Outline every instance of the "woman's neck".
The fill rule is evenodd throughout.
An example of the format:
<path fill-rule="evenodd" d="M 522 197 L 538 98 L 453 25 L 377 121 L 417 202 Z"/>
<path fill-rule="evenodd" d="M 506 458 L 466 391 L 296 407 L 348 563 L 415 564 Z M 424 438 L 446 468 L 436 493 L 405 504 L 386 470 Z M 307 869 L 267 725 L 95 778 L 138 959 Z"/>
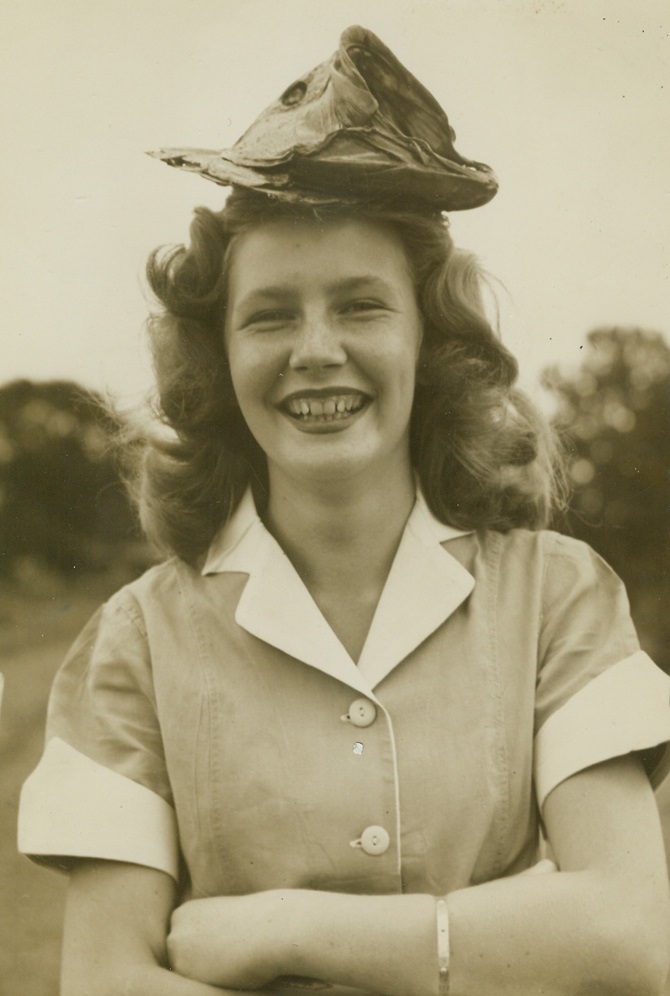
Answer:
<path fill-rule="evenodd" d="M 265 519 L 267 527 L 283 548 L 327 620 L 354 660 L 359 656 L 406 523 L 415 499 L 415 483 L 411 468 L 405 465 L 378 477 L 367 475 L 330 485 L 296 481 L 271 472 L 270 499 Z"/>
<path fill-rule="evenodd" d="M 414 477 L 410 467 L 401 467 L 379 477 L 367 475 L 332 484 L 299 481 L 272 474 L 270 484 L 270 497 L 265 518 L 266 524 L 306 581 L 318 581 L 321 573 L 329 574 L 335 562 L 347 565 L 346 572 L 357 571 L 365 573 L 366 566 L 391 562 L 415 498 Z"/>

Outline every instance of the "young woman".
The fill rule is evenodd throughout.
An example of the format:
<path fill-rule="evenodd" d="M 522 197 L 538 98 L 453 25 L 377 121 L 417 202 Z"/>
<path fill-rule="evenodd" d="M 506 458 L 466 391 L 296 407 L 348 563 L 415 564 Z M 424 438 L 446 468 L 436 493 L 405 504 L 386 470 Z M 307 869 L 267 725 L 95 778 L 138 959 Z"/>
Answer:
<path fill-rule="evenodd" d="M 485 319 L 476 262 L 453 247 L 440 209 L 463 205 L 450 165 L 449 188 L 433 207 L 411 172 L 400 171 L 401 199 L 340 195 L 341 172 L 318 171 L 319 196 L 301 175 L 286 197 L 240 180 L 222 212 L 196 211 L 190 246 L 153 256 L 147 272 L 162 309 L 151 324 L 162 420 L 172 429 L 142 450 L 139 499 L 145 529 L 172 557 L 114 596 L 83 632 L 60 673 L 53 692 L 45 757 L 23 790 L 23 850 L 69 867 L 71 878 L 65 928 L 62 994 L 201 994 L 266 986 L 396 994 L 658 993 L 668 968 L 668 887 L 658 816 L 647 772 L 658 771 L 658 749 L 669 737 L 668 680 L 639 649 L 620 582 L 589 547 L 543 529 L 554 493 L 550 433 L 515 385 L 516 365 Z M 391 55 L 367 32 L 349 38 L 330 68 L 338 74 L 355 41 L 380 107 L 388 80 L 369 61 Z M 540 862 L 542 827 L 556 861 Z"/>

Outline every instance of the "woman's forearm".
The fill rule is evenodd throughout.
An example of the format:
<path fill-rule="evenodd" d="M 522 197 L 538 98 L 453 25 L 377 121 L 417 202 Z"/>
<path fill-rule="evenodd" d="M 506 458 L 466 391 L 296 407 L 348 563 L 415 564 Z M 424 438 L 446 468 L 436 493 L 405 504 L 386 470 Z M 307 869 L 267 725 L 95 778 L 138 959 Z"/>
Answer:
<path fill-rule="evenodd" d="M 639 948 L 649 924 L 638 925 L 624 910 L 613 909 L 613 897 L 592 872 L 540 876 L 524 875 L 459 891 L 448 897 L 451 940 L 450 996 L 537 996 L 573 996 L 577 993 L 604 992 L 613 996 L 654 993 L 662 984 L 662 958 L 657 969 L 653 952 Z M 303 891 L 287 901 L 293 908 L 286 920 L 293 925 L 282 971 L 395 996 L 433 996 L 438 990 L 437 933 L 434 897 L 425 896 L 356 896 Z"/>
<path fill-rule="evenodd" d="M 454 996 L 526 996 L 540 991 L 549 996 L 602 993 L 612 996 L 646 996 L 659 993 L 664 981 L 664 939 L 657 935 L 660 924 L 650 924 L 632 896 L 631 907 L 603 873 L 593 871 L 537 876 L 523 875 L 452 893 L 448 898 L 452 957 L 450 993 Z"/>
<path fill-rule="evenodd" d="M 281 974 L 305 976 L 390 996 L 431 996 L 437 992 L 438 969 L 436 939 L 435 898 L 425 895 L 373 896 L 297 891 L 285 893 L 287 932 L 284 937 L 283 960 L 280 952 Z"/>

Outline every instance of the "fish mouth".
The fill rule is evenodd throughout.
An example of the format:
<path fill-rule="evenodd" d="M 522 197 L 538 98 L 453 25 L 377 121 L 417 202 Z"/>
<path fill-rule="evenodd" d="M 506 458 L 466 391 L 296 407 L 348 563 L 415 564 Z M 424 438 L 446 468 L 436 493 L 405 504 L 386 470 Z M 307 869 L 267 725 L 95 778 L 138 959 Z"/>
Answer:
<path fill-rule="evenodd" d="M 306 424 L 345 422 L 361 411 L 370 403 L 371 398 L 362 392 L 343 389 L 334 389 L 325 391 L 299 392 L 290 396 L 282 401 L 279 407 L 291 418 L 299 422 Z"/>

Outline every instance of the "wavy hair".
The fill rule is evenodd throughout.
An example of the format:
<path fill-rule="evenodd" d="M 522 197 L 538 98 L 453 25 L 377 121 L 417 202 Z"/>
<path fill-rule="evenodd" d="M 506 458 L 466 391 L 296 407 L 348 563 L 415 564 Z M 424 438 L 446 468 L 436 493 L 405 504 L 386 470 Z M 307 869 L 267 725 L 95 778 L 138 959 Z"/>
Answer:
<path fill-rule="evenodd" d="M 189 245 L 157 249 L 149 258 L 146 278 L 161 308 L 147 322 L 157 384 L 154 413 L 167 432 L 148 432 L 134 448 L 136 458 L 130 482 L 146 535 L 160 549 L 192 562 L 204 553 L 218 528 L 233 512 L 250 483 L 261 508 L 267 496 L 268 483 L 265 456 L 248 429 L 235 398 L 223 342 L 228 270 L 236 239 L 246 231 L 277 218 L 332 220 L 353 217 L 387 225 L 400 237 L 413 277 L 424 329 L 411 422 L 411 458 L 429 506 L 439 519 L 460 528 L 505 530 L 520 526 L 537 529 L 545 524 L 560 494 L 560 462 L 549 425 L 516 385 L 517 362 L 500 341 L 487 318 L 482 296 L 483 276 L 475 256 L 454 247 L 446 220 L 439 214 L 419 213 L 389 205 L 331 205 L 314 208 L 291 204 L 257 193 L 235 188 L 220 213 L 197 207 L 191 224 Z"/>

